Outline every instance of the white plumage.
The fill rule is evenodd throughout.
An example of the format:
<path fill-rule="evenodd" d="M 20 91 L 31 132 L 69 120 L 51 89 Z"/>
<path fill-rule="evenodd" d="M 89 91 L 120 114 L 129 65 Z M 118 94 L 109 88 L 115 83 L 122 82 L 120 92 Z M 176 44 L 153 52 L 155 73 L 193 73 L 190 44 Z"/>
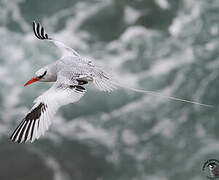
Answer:
<path fill-rule="evenodd" d="M 93 82 L 96 86 L 100 90 L 108 92 L 112 91 L 118 87 L 122 87 L 133 91 L 168 98 L 174 100 L 186 102 L 200 105 L 209 107 L 210 105 L 203 104 L 191 101 L 181 99 L 173 97 L 163 95 L 155 92 L 136 89 L 125 86 L 118 82 L 107 72 L 101 68 L 95 65 L 89 60 L 79 55 L 76 51 L 62 43 L 49 37 L 42 26 L 38 23 L 33 22 L 33 29 L 35 36 L 39 39 L 48 41 L 54 43 L 61 51 L 61 58 L 57 61 L 46 66 L 47 67 L 42 68 L 35 73 L 36 76 L 26 83 L 25 86 L 32 83 L 36 81 L 49 82 L 55 82 L 53 86 L 43 94 L 37 98 L 34 102 L 35 104 L 26 116 L 14 131 L 10 138 L 11 140 L 19 143 L 28 141 L 32 142 L 39 137 L 45 133 L 48 129 L 52 122 L 53 117 L 56 112 L 61 106 L 76 102 L 84 95 L 86 91 L 84 85 L 89 82 Z"/>
<path fill-rule="evenodd" d="M 56 81 L 52 87 L 34 101 L 35 104 L 23 120 L 18 126 L 15 130 L 10 137 L 12 141 L 21 142 L 33 141 L 38 138 L 45 133 L 48 129 L 52 122 L 53 117 L 56 112 L 61 106 L 76 102 L 84 95 L 86 91 L 83 85 L 91 81 L 101 90 L 109 92 L 115 89 L 116 87 L 112 82 L 110 75 L 101 69 L 94 65 L 91 61 L 84 58 L 79 55 L 76 51 L 60 42 L 56 40 L 49 38 L 44 29 L 40 24 L 33 22 L 33 29 L 36 37 L 42 40 L 46 40 L 55 44 L 61 51 L 62 55 L 60 59 L 54 63 L 50 64 L 36 72 L 36 81 L 48 82 L 52 81 Z"/>

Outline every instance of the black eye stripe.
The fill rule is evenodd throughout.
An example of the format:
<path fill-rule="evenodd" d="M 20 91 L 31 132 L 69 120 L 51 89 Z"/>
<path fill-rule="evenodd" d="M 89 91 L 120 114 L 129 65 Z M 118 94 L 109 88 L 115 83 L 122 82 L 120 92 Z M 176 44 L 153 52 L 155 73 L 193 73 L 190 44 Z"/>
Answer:
<path fill-rule="evenodd" d="M 45 71 L 43 75 L 36 77 L 40 79 L 42 78 L 46 75 L 47 71 Z"/>

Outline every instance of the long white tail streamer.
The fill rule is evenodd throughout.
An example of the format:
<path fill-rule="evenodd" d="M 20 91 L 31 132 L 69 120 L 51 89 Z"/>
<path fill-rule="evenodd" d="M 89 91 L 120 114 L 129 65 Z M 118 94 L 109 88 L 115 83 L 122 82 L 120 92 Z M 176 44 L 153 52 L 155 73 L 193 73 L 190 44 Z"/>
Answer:
<path fill-rule="evenodd" d="M 212 108 L 215 106 L 211 105 L 205 104 L 193 101 L 188 100 L 175 97 L 164 95 L 160 93 L 157 92 L 144 90 L 132 88 L 133 87 L 128 87 L 124 85 L 122 85 L 118 83 L 114 82 L 115 84 L 116 85 L 125 89 L 126 89 L 136 92 L 145 94 L 149 94 L 153 96 L 165 98 L 177 101 L 184 102 L 188 103 L 202 106 L 210 108 Z"/>

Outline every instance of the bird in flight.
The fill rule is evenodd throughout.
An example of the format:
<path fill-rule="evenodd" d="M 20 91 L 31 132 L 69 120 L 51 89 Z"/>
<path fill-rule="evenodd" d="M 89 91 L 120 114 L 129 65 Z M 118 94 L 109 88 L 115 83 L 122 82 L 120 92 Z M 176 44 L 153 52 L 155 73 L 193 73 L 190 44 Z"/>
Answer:
<path fill-rule="evenodd" d="M 38 70 L 35 74 L 36 75 L 23 86 L 26 86 L 37 81 L 44 82 L 55 82 L 50 89 L 45 92 L 34 101 L 34 105 L 25 117 L 17 127 L 12 134 L 10 138 L 12 141 L 20 143 L 29 141 L 33 142 L 46 132 L 48 129 L 52 122 L 53 117 L 55 113 L 61 106 L 76 102 L 80 100 L 86 92 L 85 85 L 89 83 L 94 83 L 98 89 L 106 92 L 110 92 L 120 87 L 131 90 L 136 92 L 148 94 L 161 97 L 168 98 L 173 100 L 196 104 L 201 106 L 212 107 L 211 105 L 203 104 L 196 102 L 178 98 L 168 96 L 152 91 L 147 91 L 133 88 L 123 85 L 115 80 L 110 73 L 107 72 L 102 68 L 96 65 L 89 59 L 81 56 L 74 50 L 61 42 L 49 37 L 45 30 L 39 23 L 33 22 L 33 30 L 36 37 L 41 40 L 47 41 L 52 43 L 60 49 L 62 55 L 60 59 Z"/>

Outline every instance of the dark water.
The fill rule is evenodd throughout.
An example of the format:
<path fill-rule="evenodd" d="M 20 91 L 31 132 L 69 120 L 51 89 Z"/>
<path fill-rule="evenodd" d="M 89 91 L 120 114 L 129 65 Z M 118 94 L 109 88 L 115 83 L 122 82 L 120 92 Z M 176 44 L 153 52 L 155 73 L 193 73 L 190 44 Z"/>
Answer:
<path fill-rule="evenodd" d="M 61 0 L 48 0 L 44 1 L 28 0 L 20 0 L 14 1 L 0 0 L 0 103 L 0 179 L 32 180 L 36 179 L 47 180 L 173 180 L 182 180 L 189 179 L 194 180 L 205 179 L 205 175 L 201 171 L 202 163 L 209 158 L 219 158 L 219 123 L 218 119 L 219 113 L 217 107 L 219 103 L 218 93 L 219 61 L 219 1 L 215 0 L 88 0 L 79 1 Z M 36 39 L 33 34 L 31 25 L 33 20 L 39 21 L 43 24 L 50 35 L 63 42 L 75 49 L 81 54 L 91 57 L 96 63 L 107 67 L 113 70 L 125 84 L 143 89 L 159 91 L 164 94 L 215 105 L 215 108 L 207 108 L 134 93 L 122 89 L 109 94 L 100 92 L 90 85 L 88 92 L 78 103 L 69 105 L 60 109 L 50 130 L 40 139 L 32 144 L 16 144 L 9 141 L 10 134 L 31 106 L 34 99 L 52 85 L 39 83 L 23 89 L 23 84 L 41 67 L 58 59 L 59 52 L 56 48 Z"/>

